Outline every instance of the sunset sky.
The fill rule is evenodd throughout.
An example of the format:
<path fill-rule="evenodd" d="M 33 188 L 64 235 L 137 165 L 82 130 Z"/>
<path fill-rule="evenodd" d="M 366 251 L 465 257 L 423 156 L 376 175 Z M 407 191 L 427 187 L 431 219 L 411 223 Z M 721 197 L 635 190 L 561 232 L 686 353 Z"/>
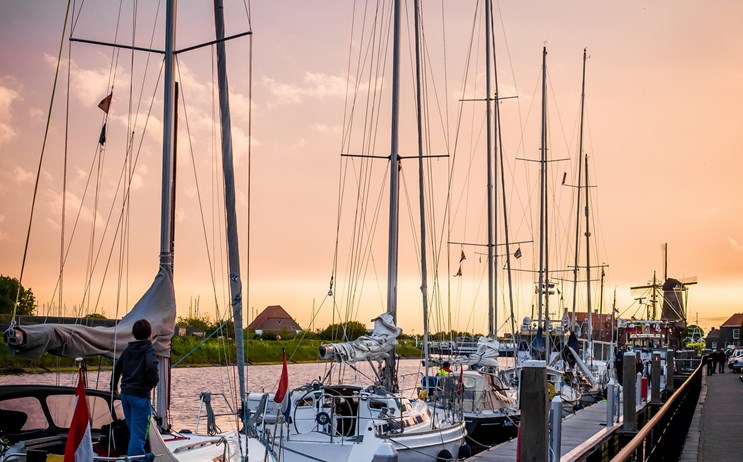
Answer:
<path fill-rule="evenodd" d="M 539 157 L 542 47 L 547 47 L 549 156 L 571 160 L 552 163 L 554 188 L 551 236 L 556 268 L 571 264 L 575 229 L 574 189 L 559 186 L 565 171 L 568 184 L 575 184 L 582 55 L 588 48 L 584 145 L 590 161 L 592 265 L 605 264 L 604 311 L 609 309 L 615 289 L 620 313 L 643 317 L 629 288 L 663 276 L 661 244 L 668 243 L 668 276 L 699 279 L 689 290 L 688 316 L 707 330 L 743 309 L 743 41 L 743 2 L 651 1 L 600 2 L 546 1 L 494 2 L 499 82 L 503 96 L 519 96 L 500 103 L 512 241 L 535 241 L 538 237 L 538 166 L 517 159 Z M 350 134 L 349 90 L 369 75 L 354 76 L 363 24 L 370 25 L 372 4 L 347 0 L 260 0 L 252 2 L 252 160 L 249 316 L 269 305 L 281 304 L 306 328 L 314 307 L 319 311 L 313 326 L 321 327 L 349 312 L 364 324 L 385 310 L 387 198 L 381 196 L 379 217 L 358 294 L 350 289 L 347 249 L 354 204 L 339 205 L 340 178 L 346 166 L 360 165 L 341 159 L 341 153 L 362 153 L 357 133 Z M 64 300 L 69 315 L 80 304 L 119 317 L 146 289 L 157 271 L 160 217 L 161 98 L 156 87 L 161 55 L 135 55 L 122 51 L 114 62 L 111 49 L 76 42 L 70 55 L 65 42 L 23 280 L 42 304 L 58 304 L 55 286 L 59 269 L 67 73 L 70 68 L 66 236 L 68 242 L 79 210 L 80 214 L 65 271 Z M 483 96 L 482 6 L 474 0 L 423 1 L 432 153 L 451 157 L 431 162 L 436 249 L 446 253 L 446 242 L 483 242 L 483 162 L 482 107 L 459 100 Z M 0 7 L 0 275 L 19 276 L 65 13 L 65 1 L 1 1 Z M 214 317 L 215 300 L 225 310 L 223 276 L 217 275 L 217 295 L 212 288 L 209 264 L 219 268 L 220 230 L 214 161 L 211 51 L 207 48 L 180 56 L 179 74 L 186 111 L 179 120 L 179 141 L 175 284 L 181 317 L 198 298 L 200 314 Z M 449 305 L 454 329 L 485 332 L 482 249 L 453 244 L 438 265 L 438 283 L 452 291 L 434 296 L 433 318 L 444 319 Z M 409 333 L 422 333 L 417 246 L 417 161 L 404 161 L 400 240 L 399 324 Z M 228 45 L 242 247 L 247 246 L 247 190 L 250 39 L 238 39 Z M 96 2 L 80 15 L 73 36 L 109 42 L 131 43 L 131 2 L 124 2 L 117 31 L 117 2 Z M 118 189 L 127 135 L 132 130 L 139 156 L 131 183 L 128 267 L 121 265 L 120 231 L 116 231 L 122 191 Z M 210 2 L 180 1 L 178 49 L 214 39 Z M 403 88 L 401 150 L 406 155 L 417 154 L 409 56 L 412 16 L 403 19 Z M 163 48 L 159 24 L 153 34 L 154 2 L 140 2 L 136 44 Z M 385 93 L 373 155 L 389 155 L 389 68 L 377 84 Z M 533 274 L 522 271 L 515 278 L 518 323 L 534 304 Z M 104 162 L 93 163 L 104 114 L 96 106 L 114 85 Z M 248 29 L 243 2 L 226 1 L 228 35 Z M 451 235 L 444 233 L 447 164 L 456 170 L 451 182 Z M 516 265 L 525 270 L 535 268 L 538 246 L 527 242 Z M 338 239 L 335 316 L 327 295 Z M 385 160 L 377 160 L 373 196 L 384 189 Z M 96 210 L 94 180 L 82 201 L 90 170 L 101 172 Z M 96 265 L 88 297 L 84 295 L 86 267 Z M 452 278 L 463 250 L 462 278 Z M 153 93 L 155 97 L 146 132 L 142 131 Z M 499 299 L 499 325 L 505 320 L 505 307 Z"/>

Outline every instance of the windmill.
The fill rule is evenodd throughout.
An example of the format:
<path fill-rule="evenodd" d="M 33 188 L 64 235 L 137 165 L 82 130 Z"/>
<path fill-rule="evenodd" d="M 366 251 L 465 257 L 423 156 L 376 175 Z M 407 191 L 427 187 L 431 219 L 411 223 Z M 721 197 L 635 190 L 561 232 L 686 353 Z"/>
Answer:
<path fill-rule="evenodd" d="M 661 319 L 665 321 L 676 321 L 684 328 L 686 324 L 686 307 L 688 300 L 688 286 L 698 283 L 696 276 L 681 279 L 669 278 L 667 269 L 668 255 L 668 248 L 667 243 L 663 243 L 663 278 L 662 283 L 657 279 L 655 271 L 652 281 L 645 285 L 630 287 L 634 291 L 645 291 L 649 300 L 648 310 L 650 319 L 657 319 L 657 302 L 662 299 L 661 315 Z"/>

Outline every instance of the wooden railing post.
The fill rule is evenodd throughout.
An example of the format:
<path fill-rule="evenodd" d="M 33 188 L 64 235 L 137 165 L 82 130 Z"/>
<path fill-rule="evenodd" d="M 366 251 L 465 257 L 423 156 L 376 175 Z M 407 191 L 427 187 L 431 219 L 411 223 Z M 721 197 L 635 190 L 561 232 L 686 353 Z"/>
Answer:
<path fill-rule="evenodd" d="M 635 395 L 636 389 L 636 355 L 631 352 L 626 352 L 623 356 L 623 415 L 624 413 L 623 430 L 626 432 L 634 432 L 637 430 L 636 405 L 636 399 Z"/>
<path fill-rule="evenodd" d="M 674 391 L 674 379 L 675 369 L 674 358 L 675 351 L 670 349 L 666 351 L 666 385 L 665 387 L 668 392 Z"/>
<path fill-rule="evenodd" d="M 520 451 L 519 458 L 521 462 L 548 462 L 548 425 L 547 412 L 548 406 L 546 362 L 530 360 L 524 362 L 521 372 L 520 391 L 521 418 L 520 429 Z"/>

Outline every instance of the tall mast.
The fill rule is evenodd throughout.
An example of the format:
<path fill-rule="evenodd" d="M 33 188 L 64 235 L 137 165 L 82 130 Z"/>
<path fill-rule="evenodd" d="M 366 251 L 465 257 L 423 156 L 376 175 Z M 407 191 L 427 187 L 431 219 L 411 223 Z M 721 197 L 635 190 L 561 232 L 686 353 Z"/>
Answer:
<path fill-rule="evenodd" d="M 160 267 L 172 276 L 173 270 L 173 258 L 174 252 L 172 226 L 174 219 L 172 199 L 174 188 L 173 182 L 175 139 L 174 121 L 175 105 L 175 61 L 177 0 L 167 0 L 166 5 L 165 47 L 164 62 L 163 131 L 162 180 L 161 215 Z M 159 364 L 160 381 L 156 390 L 156 405 L 157 413 L 161 418 L 159 425 L 162 430 L 169 431 L 170 373 L 170 357 L 161 357 Z"/>
<path fill-rule="evenodd" d="M 581 91 L 581 108 L 580 121 L 579 144 L 578 173 L 578 182 L 577 186 L 578 190 L 577 196 L 576 215 L 575 244 L 573 275 L 573 298 L 572 305 L 571 322 L 574 323 L 576 318 L 577 290 L 578 276 L 579 267 L 578 264 L 580 243 L 579 245 L 580 223 L 581 195 L 582 168 L 583 164 L 583 138 L 584 116 L 585 80 L 586 56 L 588 56 L 584 47 L 583 60 L 583 69 Z"/>
<path fill-rule="evenodd" d="M 540 325 L 544 326 L 546 331 L 546 321 L 544 320 L 547 316 L 548 302 L 549 297 L 544 298 L 548 291 L 548 262 L 547 227 L 548 223 L 547 206 L 547 152 L 546 101 L 546 60 L 547 52 L 545 46 L 543 52 L 542 81 L 542 108 L 541 131 L 541 145 L 540 178 L 541 182 L 540 189 L 540 236 L 539 263 L 540 267 L 539 276 L 538 299 L 538 317 Z M 545 312 L 543 317 L 543 307 Z"/>
<path fill-rule="evenodd" d="M 592 317 L 593 315 L 591 293 L 591 271 L 590 248 L 590 242 L 589 213 L 588 162 L 588 157 L 585 155 L 585 220 L 586 229 L 585 233 L 586 243 L 586 278 L 587 300 L 587 316 L 588 326 L 587 337 L 590 345 L 592 344 L 593 338 L 593 332 Z"/>
<path fill-rule="evenodd" d="M 245 390 L 245 373 L 243 331 L 242 298 L 242 284 L 240 266 L 239 249 L 235 203 L 235 186 L 233 166 L 233 156 L 231 130 L 231 117 L 229 99 L 229 88 L 226 68 L 227 68 L 224 39 L 224 13 L 222 0 L 214 0 L 215 27 L 217 43 L 217 64 L 221 123 L 221 134 L 222 156 L 225 196 L 225 207 L 227 230 L 228 258 L 231 300 L 234 323 L 234 328 L 239 385 L 239 393 L 242 409 L 246 409 Z M 247 415 L 243 414 L 243 419 L 247 419 Z"/>
<path fill-rule="evenodd" d="M 393 317 L 393 322 L 397 323 L 398 238 L 399 234 L 398 220 L 399 216 L 399 185 L 398 181 L 399 171 L 399 144 L 398 135 L 399 113 L 400 47 L 401 1 L 395 0 L 393 4 L 393 48 L 392 81 L 391 128 L 390 173 L 390 196 L 388 250 L 388 286 L 387 301 L 388 313 Z M 393 349 L 386 362 L 384 378 L 389 391 L 396 391 L 395 368 L 395 349 Z"/>
<path fill-rule="evenodd" d="M 492 122 L 491 99 L 491 70 L 490 55 L 491 51 L 490 47 L 491 25 L 490 15 L 491 13 L 491 0 L 485 0 L 485 20 L 486 84 L 486 146 L 487 152 L 486 156 L 487 168 L 487 205 L 488 209 L 487 218 L 487 234 L 488 242 L 487 251 L 488 273 L 488 329 L 489 337 L 495 339 L 497 335 L 497 315 L 494 302 L 495 298 L 494 259 L 494 218 L 493 220 L 494 192 L 492 174 L 493 169 L 492 154 Z"/>
<path fill-rule="evenodd" d="M 589 186 L 588 157 L 583 151 L 584 108 L 585 106 L 585 82 L 586 70 L 587 52 L 584 47 L 581 98 L 581 110 L 580 127 L 579 150 L 579 156 L 583 158 L 585 163 L 585 183 L 584 187 L 585 197 L 585 227 L 586 249 L 586 279 L 587 301 L 587 319 L 588 323 L 587 338 L 592 349 L 593 334 L 592 313 L 591 286 L 590 238 L 590 227 L 589 212 L 590 208 L 589 199 Z M 580 188 L 577 195 L 580 197 Z"/>
<path fill-rule="evenodd" d="M 425 190 L 424 177 L 423 154 L 422 100 L 422 84 L 420 46 L 420 9 L 419 0 L 414 0 L 416 69 L 417 128 L 418 142 L 419 177 L 419 199 L 420 221 L 421 247 L 421 287 L 423 307 L 423 337 L 424 367 L 427 375 L 429 363 L 429 329 L 428 306 L 427 278 L 426 236 L 425 203 L 424 194 Z M 429 382 L 426 380 L 426 393 L 428 397 L 428 392 Z"/>

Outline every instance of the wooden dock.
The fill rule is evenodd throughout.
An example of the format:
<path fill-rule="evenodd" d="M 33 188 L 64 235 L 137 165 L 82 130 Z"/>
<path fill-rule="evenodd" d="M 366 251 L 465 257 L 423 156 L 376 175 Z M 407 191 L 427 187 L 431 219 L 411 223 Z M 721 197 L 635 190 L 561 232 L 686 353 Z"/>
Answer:
<path fill-rule="evenodd" d="M 607 401 L 602 401 L 567 416 L 563 419 L 562 428 L 561 459 L 572 460 L 571 453 L 577 448 L 592 440 L 604 437 L 607 432 L 605 423 Z M 467 461 L 488 462 L 513 462 L 517 459 L 516 455 L 517 447 L 517 438 L 470 457 Z"/>

